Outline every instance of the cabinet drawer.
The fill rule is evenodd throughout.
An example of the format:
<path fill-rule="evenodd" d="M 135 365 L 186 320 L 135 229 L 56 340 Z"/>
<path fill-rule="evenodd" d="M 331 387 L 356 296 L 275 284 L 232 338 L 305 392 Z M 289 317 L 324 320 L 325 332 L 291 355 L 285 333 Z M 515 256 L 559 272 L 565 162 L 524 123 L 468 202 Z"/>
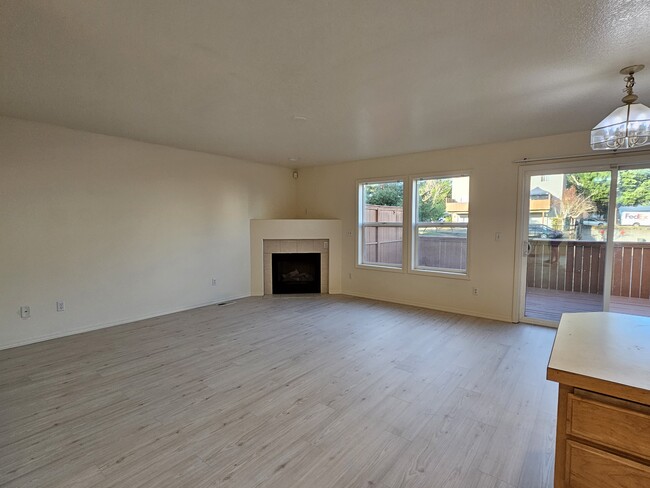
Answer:
<path fill-rule="evenodd" d="M 650 460 L 650 414 L 638 409 L 626 408 L 625 403 L 619 401 L 617 404 L 609 403 L 604 399 L 586 398 L 569 393 L 567 413 L 568 417 L 567 434 L 585 439 L 632 455 Z"/>
<path fill-rule="evenodd" d="M 567 471 L 566 478 L 571 488 L 650 488 L 650 467 L 573 441 L 567 441 Z"/>

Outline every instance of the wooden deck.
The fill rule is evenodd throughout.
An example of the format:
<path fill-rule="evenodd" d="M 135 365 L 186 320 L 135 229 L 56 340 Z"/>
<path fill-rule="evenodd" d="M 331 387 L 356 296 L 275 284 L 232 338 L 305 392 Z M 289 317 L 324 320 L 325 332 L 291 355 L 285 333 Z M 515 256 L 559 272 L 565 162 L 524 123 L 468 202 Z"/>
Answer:
<path fill-rule="evenodd" d="M 528 287 L 526 293 L 526 304 L 525 315 L 528 317 L 559 322 L 562 312 L 581 312 L 602 311 L 603 295 L 597 294 L 544 289 Z M 614 312 L 646 316 L 650 316 L 650 299 L 612 296 L 610 302 L 610 311 Z"/>

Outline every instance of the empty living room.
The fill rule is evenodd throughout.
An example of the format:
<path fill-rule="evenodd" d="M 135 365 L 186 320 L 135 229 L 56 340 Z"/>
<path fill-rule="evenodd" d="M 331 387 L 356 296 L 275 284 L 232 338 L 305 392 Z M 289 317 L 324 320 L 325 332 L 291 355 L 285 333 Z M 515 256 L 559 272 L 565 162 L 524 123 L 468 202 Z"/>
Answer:
<path fill-rule="evenodd" d="M 650 107 L 650 21 L 650 4 L 645 0 L 503 0 L 495 3 L 466 0 L 342 1 L 0 0 L 0 488 L 650 488 Z"/>

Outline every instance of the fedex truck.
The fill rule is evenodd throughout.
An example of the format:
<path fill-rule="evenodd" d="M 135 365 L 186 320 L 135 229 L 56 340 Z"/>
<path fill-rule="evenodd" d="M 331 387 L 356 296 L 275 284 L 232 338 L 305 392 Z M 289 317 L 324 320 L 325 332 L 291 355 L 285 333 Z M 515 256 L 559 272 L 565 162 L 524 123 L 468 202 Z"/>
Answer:
<path fill-rule="evenodd" d="M 650 206 L 624 207 L 619 207 L 620 225 L 643 226 L 650 226 Z"/>

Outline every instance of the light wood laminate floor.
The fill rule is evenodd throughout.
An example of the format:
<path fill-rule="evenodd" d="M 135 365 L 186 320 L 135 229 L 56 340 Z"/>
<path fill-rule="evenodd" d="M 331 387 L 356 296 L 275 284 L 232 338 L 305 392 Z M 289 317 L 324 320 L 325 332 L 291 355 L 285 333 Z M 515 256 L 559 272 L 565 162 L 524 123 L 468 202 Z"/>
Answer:
<path fill-rule="evenodd" d="M 324 296 L 247 298 L 225 306 L 211 306 L 0 352 L 0 487 L 129 487 L 259 487 L 277 488 L 372 487 L 551 488 L 557 387 L 543 378 L 555 331 L 535 326 L 516 325 L 348 297 Z"/>

